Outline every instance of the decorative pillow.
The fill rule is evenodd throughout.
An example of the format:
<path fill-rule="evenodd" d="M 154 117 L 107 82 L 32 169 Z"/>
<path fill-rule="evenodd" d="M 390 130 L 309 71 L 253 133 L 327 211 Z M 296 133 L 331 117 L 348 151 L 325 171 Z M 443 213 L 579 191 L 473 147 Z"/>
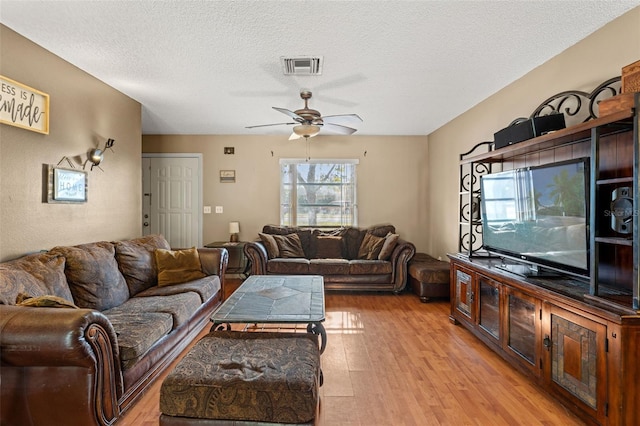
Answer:
<path fill-rule="evenodd" d="M 57 296 L 51 295 L 37 296 L 39 297 L 32 297 L 24 293 L 20 293 L 16 300 L 16 306 L 33 307 L 41 307 L 64 308 L 68 308 L 79 309 L 73 302 Z"/>
<path fill-rule="evenodd" d="M 338 236 L 317 236 L 316 239 L 317 250 L 315 258 L 322 259 L 322 258 L 329 259 L 340 259 L 344 258 L 343 253 L 343 244 L 342 237 Z"/>
<path fill-rule="evenodd" d="M 75 303 L 78 307 L 103 311 L 120 305 L 129 299 L 129 290 L 124 277 L 118 268 L 115 256 L 115 247 L 111 242 L 102 241 L 74 246 L 60 246 L 52 249 L 50 253 L 62 253 L 66 259 L 65 274 Z"/>
<path fill-rule="evenodd" d="M 170 245 L 162 235 L 157 234 L 129 240 L 114 242 L 118 266 L 126 281 L 131 296 L 132 296 L 146 289 L 157 285 L 157 270 L 153 252 L 157 249 L 170 249 Z"/>
<path fill-rule="evenodd" d="M 194 247 L 190 249 L 173 251 L 164 249 L 158 249 L 154 251 L 158 273 L 158 286 L 164 286 L 182 283 L 202 278 L 206 276 L 202 271 L 199 256 L 197 249 Z"/>
<path fill-rule="evenodd" d="M 259 236 L 265 247 L 267 251 L 268 257 L 270 259 L 279 257 L 279 249 L 276 241 L 273 235 L 263 233 L 259 233 Z"/>
<path fill-rule="evenodd" d="M 73 300 L 65 274 L 65 258 L 61 254 L 37 253 L 13 260 L 0 263 L 0 304 L 13 305 L 19 293 L 27 293 L 33 296 L 54 295 L 69 300 Z"/>
<path fill-rule="evenodd" d="M 273 235 L 274 238 L 278 246 L 279 252 L 279 257 L 284 258 L 304 258 L 305 256 L 299 236 L 296 234 L 290 234 L 288 235 Z"/>
<path fill-rule="evenodd" d="M 378 237 L 370 233 L 366 233 L 358 252 L 358 259 L 367 260 L 377 260 L 385 241 L 386 238 Z"/>
<path fill-rule="evenodd" d="M 384 243 L 378 256 L 378 260 L 388 260 L 397 244 L 399 238 L 399 234 L 394 234 L 390 232 L 385 237 Z"/>

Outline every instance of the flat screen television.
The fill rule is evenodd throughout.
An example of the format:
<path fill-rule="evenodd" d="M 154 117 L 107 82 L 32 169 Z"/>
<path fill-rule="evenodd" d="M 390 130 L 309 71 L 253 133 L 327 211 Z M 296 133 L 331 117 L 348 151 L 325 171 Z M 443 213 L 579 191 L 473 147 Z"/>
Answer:
<path fill-rule="evenodd" d="M 551 270 L 587 278 L 589 274 L 589 252 L 588 217 L 589 181 L 588 159 L 582 159 L 533 167 L 522 168 L 485 175 L 481 179 L 481 211 L 483 235 L 483 247 L 489 252 L 503 255 L 521 261 L 506 269 L 524 275 L 541 275 L 545 271 Z"/>

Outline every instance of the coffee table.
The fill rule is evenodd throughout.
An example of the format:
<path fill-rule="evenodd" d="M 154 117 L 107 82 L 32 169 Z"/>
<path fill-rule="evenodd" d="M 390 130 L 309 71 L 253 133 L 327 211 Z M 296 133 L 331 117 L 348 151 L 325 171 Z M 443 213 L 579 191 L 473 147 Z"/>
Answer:
<path fill-rule="evenodd" d="M 324 284 L 322 276 L 308 275 L 251 275 L 243 283 L 212 315 L 211 320 L 213 324 L 212 330 L 229 329 L 231 323 L 250 323 L 307 324 L 307 331 L 320 336 L 321 343 L 320 352 L 323 353 L 326 346 L 326 332 L 322 323 L 325 319 Z"/>

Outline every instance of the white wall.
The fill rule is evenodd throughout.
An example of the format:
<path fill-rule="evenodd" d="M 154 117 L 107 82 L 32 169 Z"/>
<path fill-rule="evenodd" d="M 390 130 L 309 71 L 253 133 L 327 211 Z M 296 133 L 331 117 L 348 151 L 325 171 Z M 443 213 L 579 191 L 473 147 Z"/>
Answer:
<path fill-rule="evenodd" d="M 141 105 L 133 100 L 4 26 L 0 25 L 0 73 L 4 76 L 50 95 L 50 131 L 48 135 L 41 134 L 0 123 L 0 262 L 31 252 L 49 249 L 57 245 L 70 245 L 102 240 L 116 240 L 139 236 L 141 232 L 141 201 L 140 197 L 141 173 Z M 80 169 L 89 149 L 103 146 L 108 138 L 116 139 L 115 152 L 106 152 L 102 171 L 95 169 L 88 175 L 88 202 L 83 204 L 49 204 L 42 201 L 46 178 L 43 174 L 43 165 L 56 164 L 65 156 L 72 158 L 75 167 Z"/>
<path fill-rule="evenodd" d="M 158 135 L 143 135 L 143 152 L 195 152 L 203 154 L 203 175 L 204 205 L 223 206 L 225 213 L 204 215 L 203 232 L 204 243 L 228 239 L 228 222 L 240 221 L 240 240 L 254 240 L 265 224 L 277 224 L 279 220 L 279 158 L 307 158 L 307 145 L 303 140 L 289 141 L 286 134 L 278 136 L 236 136 L 204 135 L 200 136 Z M 319 136 L 310 139 L 310 154 L 312 158 L 359 158 L 357 191 L 359 210 L 359 225 L 365 227 L 381 223 L 392 223 L 403 238 L 407 238 L 423 250 L 427 246 L 427 235 L 424 231 L 427 208 L 426 178 L 427 146 L 427 137 L 347 136 Z M 236 183 L 219 183 L 219 170 L 236 169 Z M 223 147 L 235 147 L 235 155 L 223 155 Z"/>

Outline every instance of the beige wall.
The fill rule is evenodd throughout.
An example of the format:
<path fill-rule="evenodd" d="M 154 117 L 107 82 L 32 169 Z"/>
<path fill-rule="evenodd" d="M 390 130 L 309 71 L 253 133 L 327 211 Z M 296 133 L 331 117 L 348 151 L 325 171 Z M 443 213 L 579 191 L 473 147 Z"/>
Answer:
<path fill-rule="evenodd" d="M 138 236 L 141 232 L 141 202 L 140 198 L 141 172 L 141 108 L 140 104 L 40 47 L 4 26 L 0 25 L 0 74 L 50 95 L 50 134 L 44 135 L 0 123 L 0 262 L 31 252 L 51 248 L 56 245 L 67 245 L 102 240 L 114 240 Z M 102 167 L 105 172 L 95 169 L 88 176 L 88 203 L 76 205 L 43 203 L 43 165 L 58 163 L 63 156 L 76 157 L 76 168 L 83 168 L 78 162 L 83 162 L 89 149 L 104 145 L 107 138 L 116 139 L 115 153 L 107 151 Z"/>
<path fill-rule="evenodd" d="M 430 254 L 443 256 L 448 252 L 457 252 L 458 224 L 458 154 L 467 151 L 480 141 L 493 140 L 493 133 L 505 127 L 515 118 L 529 116 L 540 103 L 549 97 L 564 90 L 583 90 L 588 92 L 607 79 L 621 74 L 622 67 L 640 59 L 640 7 L 637 7 L 547 62 L 429 135 L 428 191 L 430 208 L 427 214 L 429 241 L 426 249 Z"/>
<path fill-rule="evenodd" d="M 265 224 L 277 224 L 279 220 L 279 158 L 307 158 L 307 144 L 303 141 L 288 141 L 286 134 L 278 136 L 213 136 L 143 135 L 143 153 L 203 153 L 203 205 L 223 206 L 224 214 L 208 214 L 203 216 L 203 243 L 228 239 L 228 221 L 239 221 L 241 227 L 240 240 L 254 240 Z M 312 158 L 359 158 L 358 173 L 359 226 L 368 226 L 381 223 L 392 223 L 403 238 L 411 240 L 420 250 L 427 246 L 427 238 L 421 220 L 427 213 L 426 177 L 427 151 L 427 137 L 348 136 L 320 136 L 310 139 L 310 153 Z M 219 173 L 221 169 L 236 169 L 236 183 L 219 183 Z M 223 155 L 223 147 L 235 147 L 235 155 Z"/>

